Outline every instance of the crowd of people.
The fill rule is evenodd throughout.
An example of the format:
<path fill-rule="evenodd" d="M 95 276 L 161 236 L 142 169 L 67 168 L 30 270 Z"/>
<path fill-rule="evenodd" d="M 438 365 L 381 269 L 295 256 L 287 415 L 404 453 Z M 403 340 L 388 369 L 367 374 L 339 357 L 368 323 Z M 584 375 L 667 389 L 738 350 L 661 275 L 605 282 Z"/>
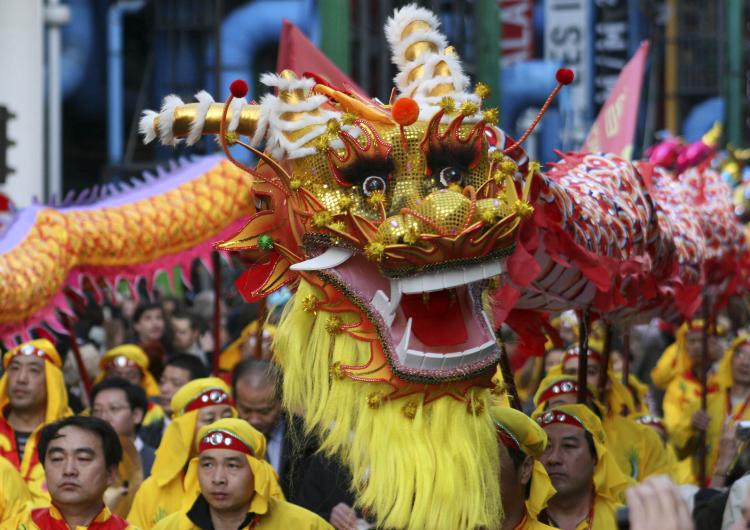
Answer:
<path fill-rule="evenodd" d="M 0 386 L 0 528 L 137 528 L 141 529 L 332 528 L 343 530 L 375 527 L 365 508 L 358 507 L 350 491 L 351 474 L 336 458 L 321 451 L 315 437 L 306 432 L 301 415 L 282 410 L 281 372 L 272 359 L 273 307 L 265 324 L 259 324 L 256 308 L 223 308 L 220 357 L 215 360 L 210 327 L 212 302 L 206 294 L 190 307 L 177 299 L 99 306 L 79 321 L 76 344 L 83 366 L 76 361 L 72 345 L 52 337 L 34 339 L 4 353 Z M 510 384 L 497 377 L 490 414 L 495 423 L 501 464 L 500 480 L 506 529 L 602 529 L 626 527 L 642 530 L 739 529 L 750 523 L 750 336 L 726 323 L 706 325 L 697 319 L 672 330 L 662 324 L 633 330 L 634 352 L 625 351 L 616 332 L 606 353 L 600 329 L 595 326 L 589 337 L 585 390 L 579 387 L 579 339 L 574 316 L 562 314 L 542 358 L 529 358 L 513 378 L 524 410 L 508 407 Z M 511 332 L 503 331 L 510 356 L 520 355 Z M 709 362 L 704 364 L 704 332 Z"/>

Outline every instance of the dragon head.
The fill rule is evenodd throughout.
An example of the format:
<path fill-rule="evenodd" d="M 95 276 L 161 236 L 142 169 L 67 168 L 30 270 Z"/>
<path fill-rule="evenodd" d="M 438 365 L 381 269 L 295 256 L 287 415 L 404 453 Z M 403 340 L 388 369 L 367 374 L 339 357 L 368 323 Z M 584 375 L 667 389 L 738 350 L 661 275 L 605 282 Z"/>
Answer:
<path fill-rule="evenodd" d="M 530 181 L 538 168 L 496 125 L 497 109 L 481 109 L 487 86 L 470 89 L 456 54 L 439 31 L 436 16 L 424 9 L 407 5 L 390 19 L 385 31 L 399 72 L 395 79 L 397 93 L 388 105 L 332 86 L 316 76 L 299 78 L 290 71 L 264 75 L 260 81 L 276 90 L 253 105 L 243 100 L 245 90 L 237 90 L 222 106 L 203 93 L 189 106 L 170 95 L 160 113 L 146 112 L 141 124 L 147 140 L 160 136 L 162 142 L 197 141 L 201 134 L 218 134 L 227 156 L 251 175 L 256 211 L 239 234 L 218 244 L 221 249 L 239 252 L 250 266 L 237 285 L 248 299 L 260 298 L 287 284 L 297 290 L 279 322 L 274 345 L 275 354 L 284 371 L 284 403 L 291 410 L 305 410 L 306 425 L 320 434 L 324 450 L 339 453 L 353 473 L 358 502 L 370 510 L 384 526 L 396 528 L 454 528 L 495 527 L 501 514 L 496 441 L 487 403 L 500 352 L 488 313 L 486 294 L 504 272 L 505 257 L 513 252 L 518 227 L 534 211 L 528 200 Z M 460 483 L 473 492 L 462 502 L 446 498 L 442 510 L 435 511 L 436 499 Z M 230 145 L 243 145 L 260 159 L 253 169 L 234 159 Z M 388 450 L 395 436 L 401 440 L 398 451 Z M 449 429 L 453 443 L 444 443 Z M 376 447 L 383 458 L 372 458 Z"/>

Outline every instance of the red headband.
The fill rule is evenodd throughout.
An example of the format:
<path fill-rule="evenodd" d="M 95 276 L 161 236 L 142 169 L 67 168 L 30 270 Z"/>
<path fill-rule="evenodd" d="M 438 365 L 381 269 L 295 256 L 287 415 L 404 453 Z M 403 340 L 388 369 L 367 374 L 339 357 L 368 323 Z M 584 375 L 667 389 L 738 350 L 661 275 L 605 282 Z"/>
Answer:
<path fill-rule="evenodd" d="M 27 344 L 20 347 L 13 352 L 11 356 L 13 357 L 18 356 L 33 356 L 41 358 L 52 363 L 52 364 L 56 364 L 54 360 L 43 350 L 31 344 Z"/>
<path fill-rule="evenodd" d="M 142 371 L 143 371 L 140 365 L 131 359 L 124 355 L 117 355 L 110 360 L 107 364 L 107 368 L 126 367 L 135 367 Z"/>
<path fill-rule="evenodd" d="M 537 418 L 537 423 L 544 428 L 545 427 L 552 424 L 568 424 L 586 430 L 582 423 L 575 417 L 562 411 L 553 409 L 553 410 L 547 412 L 543 415 Z"/>
<path fill-rule="evenodd" d="M 230 395 L 223 390 L 218 388 L 211 388 L 204 391 L 185 406 L 184 411 L 185 413 L 202 408 L 215 405 L 226 404 L 231 406 L 235 405 Z"/>
<path fill-rule="evenodd" d="M 579 357 L 579 351 L 578 347 L 567 350 L 565 353 L 562 360 L 562 365 L 569 360 L 569 359 Z M 600 365 L 602 361 L 602 355 L 597 351 L 590 348 L 588 350 L 588 358 L 597 361 Z"/>
<path fill-rule="evenodd" d="M 238 451 L 254 457 L 255 455 L 254 451 L 236 435 L 226 430 L 214 430 L 209 432 L 201 439 L 199 446 L 199 453 L 211 449 L 226 449 Z"/>
<path fill-rule="evenodd" d="M 562 380 L 551 385 L 544 390 L 540 396 L 538 402 L 539 404 L 544 403 L 556 396 L 560 395 L 577 394 L 579 387 L 576 382 L 569 380 Z M 589 397 L 593 397 L 587 387 L 586 392 Z"/>

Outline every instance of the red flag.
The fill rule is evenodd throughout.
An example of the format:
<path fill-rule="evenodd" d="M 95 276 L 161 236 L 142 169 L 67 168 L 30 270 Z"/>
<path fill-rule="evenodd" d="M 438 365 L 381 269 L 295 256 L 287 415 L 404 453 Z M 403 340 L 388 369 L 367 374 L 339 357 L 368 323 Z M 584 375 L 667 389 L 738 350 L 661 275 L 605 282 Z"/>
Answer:
<path fill-rule="evenodd" d="M 288 20 L 284 20 L 279 46 L 276 71 L 280 72 L 285 69 L 294 71 L 297 75 L 301 75 L 305 72 L 312 72 L 321 76 L 328 80 L 331 85 L 340 89 L 353 91 L 362 95 L 366 93 L 359 87 L 344 73 L 321 51 L 307 38 L 301 30 Z"/>
<path fill-rule="evenodd" d="M 617 154 L 627 159 L 631 158 L 636 127 L 644 69 L 649 47 L 648 41 L 644 41 L 631 59 L 625 66 L 592 127 L 580 152 L 605 152 Z"/>

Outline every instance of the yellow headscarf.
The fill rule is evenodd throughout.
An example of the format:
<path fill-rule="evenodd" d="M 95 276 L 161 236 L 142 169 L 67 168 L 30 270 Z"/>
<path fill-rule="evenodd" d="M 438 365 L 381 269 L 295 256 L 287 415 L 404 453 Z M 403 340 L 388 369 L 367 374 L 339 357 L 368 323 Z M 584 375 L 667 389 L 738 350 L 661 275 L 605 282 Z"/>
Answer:
<path fill-rule="evenodd" d="M 596 452 L 596 462 L 593 479 L 596 495 L 603 498 L 613 509 L 624 502 L 624 491 L 635 482 L 621 471 L 612 454 L 607 447 L 607 440 L 601 421 L 587 406 L 580 404 L 572 405 L 561 405 L 546 411 L 535 412 L 532 417 L 543 427 L 555 423 L 560 423 L 561 413 L 569 418 L 573 418 L 578 425 L 592 435 Z M 598 527 L 594 523 L 593 528 Z"/>
<path fill-rule="evenodd" d="M 720 362 L 719 369 L 716 377 L 716 381 L 722 389 L 731 388 L 734 383 L 733 370 L 732 366 L 734 356 L 742 345 L 750 345 L 750 335 L 745 334 L 735 338 L 725 351 Z"/>
<path fill-rule="evenodd" d="M 221 379 L 214 377 L 194 379 L 182 387 L 172 397 L 171 404 L 173 415 L 173 420 L 167 427 L 157 451 L 152 469 L 152 474 L 158 485 L 162 486 L 175 478 L 182 472 L 190 457 L 191 449 L 194 445 L 196 423 L 199 409 L 188 410 L 194 405 L 201 405 L 193 402 L 206 397 L 203 406 L 222 404 L 233 404 L 229 387 Z M 236 412 L 233 407 L 233 416 L 236 417 Z"/>
<path fill-rule="evenodd" d="M 530 491 L 526 503 L 527 510 L 532 518 L 536 519 L 541 511 L 546 507 L 548 500 L 554 496 L 556 492 L 544 467 L 539 460 L 547 445 L 547 436 L 544 430 L 533 420 L 522 412 L 508 407 L 500 407 L 496 406 L 490 408 L 490 413 L 497 428 L 507 434 L 515 443 L 519 450 L 534 459 Z"/>
<path fill-rule="evenodd" d="M 674 377 L 683 374 L 692 368 L 692 362 L 687 352 L 687 333 L 693 331 L 702 331 L 704 328 L 704 322 L 700 319 L 696 319 L 682 324 L 675 334 L 675 342 L 665 349 L 651 373 L 651 379 L 655 386 L 660 389 L 665 390 Z M 723 327 L 717 325 L 715 332 L 718 336 L 723 336 L 726 331 Z"/>
<path fill-rule="evenodd" d="M 257 514 L 265 514 L 268 510 L 268 499 L 272 497 L 283 500 L 283 494 L 278 483 L 278 478 L 271 464 L 265 460 L 266 446 L 266 440 L 264 436 L 247 422 L 236 418 L 225 418 L 217 421 L 200 429 L 196 439 L 199 454 L 203 450 L 214 448 L 220 448 L 229 435 L 242 443 L 253 454 L 245 454 L 253 474 L 255 492 L 248 511 Z M 186 482 L 190 485 L 199 484 L 197 474 L 199 458 L 192 458 L 186 477 Z"/>
<path fill-rule="evenodd" d="M 149 369 L 149 360 L 148 356 L 143 349 L 134 344 L 125 344 L 107 351 L 98 362 L 102 371 L 95 381 L 98 382 L 104 379 L 109 365 L 116 361 L 117 357 L 123 357 L 129 361 L 137 365 L 143 375 L 142 385 L 146 393 L 149 398 L 155 397 L 159 395 L 159 387 Z"/>
<path fill-rule="evenodd" d="M 72 414 L 68 406 L 68 397 L 63 375 L 61 358 L 54 345 L 48 339 L 36 339 L 20 345 L 6 352 L 3 357 L 3 366 L 6 370 L 12 357 L 19 355 L 25 355 L 36 356 L 44 358 L 45 376 L 47 395 L 46 413 L 44 424 L 48 423 Z M 7 371 L 0 379 L 0 412 L 9 404 L 8 387 L 8 376 Z"/>

